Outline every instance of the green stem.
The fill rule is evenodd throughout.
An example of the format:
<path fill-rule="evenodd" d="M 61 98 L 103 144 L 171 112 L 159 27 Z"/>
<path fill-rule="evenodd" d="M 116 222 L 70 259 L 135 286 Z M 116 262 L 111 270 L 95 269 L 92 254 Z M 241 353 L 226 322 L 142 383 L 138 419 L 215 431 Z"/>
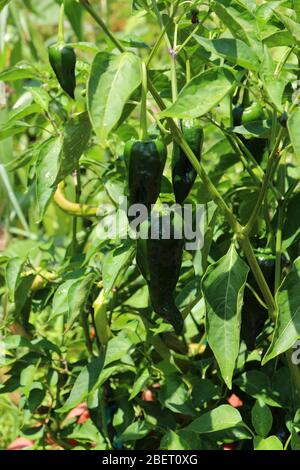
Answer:
<path fill-rule="evenodd" d="M 190 61 L 187 57 L 186 64 L 186 83 L 189 83 L 191 79 L 191 68 Z"/>
<path fill-rule="evenodd" d="M 146 65 L 143 61 L 142 66 L 142 90 L 141 103 L 140 124 L 140 136 L 141 140 L 146 140 L 147 138 L 147 103 L 148 83 L 148 78 Z"/>
<path fill-rule="evenodd" d="M 276 140 L 273 150 L 270 155 L 267 168 L 261 189 L 258 198 L 256 205 L 245 228 L 244 227 L 244 232 L 247 236 L 250 233 L 256 221 L 258 215 L 260 211 L 266 195 L 273 173 L 273 167 L 277 162 L 277 157 L 278 159 L 277 153 L 283 134 L 283 130 L 281 129 Z"/>
<path fill-rule="evenodd" d="M 149 66 L 157 52 L 164 37 L 168 26 L 170 24 L 170 20 L 169 20 L 164 27 L 161 32 L 157 40 L 150 53 L 146 63 L 147 64 L 147 68 L 149 68 Z"/>
<path fill-rule="evenodd" d="M 60 10 L 59 22 L 58 31 L 58 43 L 64 44 L 65 40 L 64 35 L 64 22 L 65 18 L 64 9 L 64 2 L 62 2 Z"/>
<path fill-rule="evenodd" d="M 262 293 L 267 305 L 270 318 L 274 320 L 276 317 L 276 307 L 274 299 L 272 294 L 259 265 L 250 242 L 248 236 L 242 236 L 239 238 L 239 242 L 244 252 L 252 272 L 257 283 Z"/>
<path fill-rule="evenodd" d="M 82 5 L 90 14 L 94 19 L 98 25 L 102 28 L 104 32 L 112 42 L 120 51 L 121 52 L 126 52 L 125 48 L 109 29 L 106 25 L 106 24 L 102 19 L 96 12 L 92 6 L 90 4 L 88 0 L 79 0 Z"/>
<path fill-rule="evenodd" d="M 108 445 L 109 449 L 112 449 L 112 445 L 110 441 L 109 436 L 107 424 L 106 407 L 106 400 L 104 394 L 104 389 L 102 386 L 99 392 L 99 401 L 101 417 L 102 431 L 104 437 Z"/>
<path fill-rule="evenodd" d="M 275 283 L 274 287 L 276 292 L 280 284 L 281 278 L 281 267 L 282 245 L 282 229 L 284 220 L 285 206 L 285 201 L 283 197 L 278 201 L 278 220 L 276 234 L 276 250 L 275 273 Z M 286 167 L 284 163 L 281 163 L 278 170 L 278 188 L 281 194 L 285 194 L 285 185 Z"/>
<path fill-rule="evenodd" d="M 81 193 L 81 185 L 80 170 L 79 165 L 77 165 L 75 177 L 75 203 L 79 205 Z M 75 215 L 73 218 L 73 242 L 72 240 L 73 248 L 73 253 L 77 252 L 76 251 L 77 245 L 77 218 Z"/>
<path fill-rule="evenodd" d="M 190 41 L 197 32 L 199 29 L 204 23 L 209 16 L 210 15 L 210 11 L 209 9 L 206 15 L 205 15 L 201 21 L 201 22 L 198 23 L 190 34 L 182 44 L 176 49 L 176 53 L 179 54 L 181 51 Z"/>
<path fill-rule="evenodd" d="M 171 67 L 171 78 L 172 94 L 172 98 L 173 102 L 175 102 L 177 98 L 178 94 L 177 73 L 176 75 L 176 53 L 175 53 L 177 41 L 177 25 L 175 25 L 174 42 L 172 51 L 170 51 Z"/>
<path fill-rule="evenodd" d="M 292 435 L 291 433 L 285 443 L 284 448 L 284 450 L 287 450 L 291 440 L 292 436 Z"/>

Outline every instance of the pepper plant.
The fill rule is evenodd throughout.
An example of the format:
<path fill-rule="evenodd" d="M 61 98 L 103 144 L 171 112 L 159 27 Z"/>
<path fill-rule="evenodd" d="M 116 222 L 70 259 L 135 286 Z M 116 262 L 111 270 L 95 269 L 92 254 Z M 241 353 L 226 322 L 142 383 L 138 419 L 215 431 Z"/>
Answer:
<path fill-rule="evenodd" d="M 68 449 L 279 450 L 300 448 L 300 381 L 299 360 L 300 319 L 299 196 L 300 126 L 299 89 L 300 67 L 300 2 L 251 0 L 130 0 L 122 1 L 54 0 L 0 1 L 0 135 L 1 155 L 0 178 L 1 203 L 0 262 L 1 296 L 0 447 L 26 446 L 35 449 Z M 181 221 L 173 211 L 171 237 L 128 237 L 128 224 L 121 224 L 113 237 L 111 229 L 117 217 L 125 214 L 121 202 L 127 195 L 130 205 L 125 217 L 132 227 L 131 205 L 141 203 L 160 218 L 171 205 L 190 206 L 193 222 L 199 204 L 203 212 L 202 241 L 195 251 L 174 234 Z M 151 233 L 149 213 L 139 226 L 138 233 Z"/>

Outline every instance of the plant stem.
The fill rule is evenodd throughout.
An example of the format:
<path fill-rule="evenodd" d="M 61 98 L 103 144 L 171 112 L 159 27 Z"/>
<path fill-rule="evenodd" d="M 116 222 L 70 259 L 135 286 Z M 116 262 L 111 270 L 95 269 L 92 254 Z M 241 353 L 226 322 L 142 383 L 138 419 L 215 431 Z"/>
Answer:
<path fill-rule="evenodd" d="M 272 294 L 259 265 L 250 242 L 248 236 L 240 236 L 239 242 L 244 252 L 252 272 L 257 283 L 262 293 L 267 305 L 270 318 L 274 320 L 276 317 L 276 305 Z"/>
<path fill-rule="evenodd" d="M 146 64 L 142 61 L 142 88 L 141 103 L 140 124 L 140 136 L 141 140 L 146 140 L 147 138 L 147 102 L 148 86 L 147 82 L 148 80 Z"/>
<path fill-rule="evenodd" d="M 65 17 L 64 12 L 64 2 L 62 2 L 60 10 L 59 22 L 58 31 L 58 43 L 62 44 L 65 42 L 64 35 L 64 21 Z"/>
<path fill-rule="evenodd" d="M 171 61 L 171 77 L 172 95 L 172 99 L 173 103 L 176 101 L 178 94 L 177 73 L 176 75 L 176 56 L 175 49 L 176 51 L 177 31 L 177 24 L 175 27 L 174 42 L 172 50 L 169 51 L 169 53 Z"/>
<path fill-rule="evenodd" d="M 76 204 L 79 204 L 80 200 L 81 192 L 81 186 L 80 169 L 79 165 L 77 165 L 76 172 L 74 177 L 75 189 L 75 200 Z M 73 253 L 77 252 L 76 251 L 77 243 L 77 218 L 75 215 L 73 218 Z"/>
<path fill-rule="evenodd" d="M 276 140 L 274 147 L 270 155 L 267 168 L 261 189 L 256 205 L 244 230 L 244 234 L 248 235 L 251 231 L 256 221 L 258 215 L 260 211 L 266 195 L 268 187 L 272 177 L 273 173 L 273 167 L 276 163 L 278 158 L 277 153 L 283 134 L 283 130 L 281 129 Z"/>
<path fill-rule="evenodd" d="M 79 0 L 82 5 L 90 14 L 94 19 L 98 25 L 102 28 L 104 32 L 109 38 L 112 42 L 120 51 L 121 52 L 126 52 L 125 48 L 122 44 L 114 35 L 109 29 L 106 25 L 102 18 L 98 15 L 94 9 L 90 4 L 88 0 Z"/>
<path fill-rule="evenodd" d="M 276 234 L 276 244 L 275 248 L 276 252 L 275 271 L 275 282 L 274 289 L 276 293 L 280 284 L 281 278 L 281 267 L 282 245 L 282 229 L 284 220 L 285 206 L 285 201 L 283 196 L 278 203 L 278 218 Z M 278 174 L 278 188 L 282 195 L 285 191 L 285 184 L 286 168 L 285 164 L 281 163 L 279 167 Z"/>
<path fill-rule="evenodd" d="M 23 213 L 10 182 L 7 172 L 5 168 L 1 163 L 0 166 L 0 176 L 7 193 L 9 199 L 22 225 L 24 230 L 28 233 L 30 233 L 30 230 L 26 220 Z"/>

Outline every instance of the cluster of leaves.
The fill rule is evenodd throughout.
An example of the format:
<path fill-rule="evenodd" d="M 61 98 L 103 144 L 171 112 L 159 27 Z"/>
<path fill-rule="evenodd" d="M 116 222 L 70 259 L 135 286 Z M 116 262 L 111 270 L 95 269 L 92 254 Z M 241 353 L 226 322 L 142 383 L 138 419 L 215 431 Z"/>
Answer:
<path fill-rule="evenodd" d="M 300 115 L 297 99 L 297 80 L 299 76 L 300 2 L 237 0 L 176 2 L 143 0 L 107 2 L 97 26 L 87 14 L 85 1 L 64 1 L 68 26 L 65 41 L 77 51 L 75 102 L 61 90 L 48 62 L 47 46 L 55 42 L 60 1 L 45 0 L 38 2 L 13 0 L 0 2 L 1 25 L 6 34 L 0 37 L 0 79 L 2 88 L 0 118 L 2 224 L 0 235 L 1 319 L 2 323 L 0 408 L 6 410 L 0 418 L 11 424 L 9 436 L 27 438 L 34 448 L 133 449 L 219 449 L 228 444 L 237 449 L 300 449 L 299 372 L 291 349 L 300 336 L 299 295 L 299 249 L 300 221 L 297 204 L 299 199 Z M 170 120 L 201 118 L 205 136 L 201 170 L 189 200 L 205 206 L 204 246 L 197 252 L 185 252 L 175 302 L 185 318 L 184 336 L 177 338 L 171 327 L 153 313 L 144 281 L 136 265 L 134 240 L 110 239 L 111 210 L 117 211 L 120 198 L 126 193 L 126 175 L 123 155 L 124 143 L 139 136 L 138 108 L 141 84 L 141 61 L 148 63 L 150 134 L 157 135 L 163 131 L 170 150 L 161 190 L 161 201 L 172 200 L 170 161 L 173 136 Z M 249 254 L 263 249 L 276 256 L 275 279 L 267 280 L 276 301 L 277 322 L 267 316 L 268 297 L 251 278 Z M 93 305 L 100 288 L 104 290 L 111 338 L 105 346 L 101 345 L 95 331 Z M 234 126 L 232 107 L 246 101 L 259 101 L 265 116 L 249 123 Z M 250 249 L 244 246 L 234 228 L 233 219 L 245 226 L 255 216 L 248 237 Z M 259 164 L 247 145 L 251 139 L 265 139 L 265 152 Z M 117 35 L 105 35 L 98 27 L 105 18 Z M 191 11 L 198 9 L 197 23 L 191 22 Z M 88 214 L 97 208 L 97 219 Z M 248 302 L 251 293 L 258 302 Z M 84 420 L 78 409 L 87 411 Z M 7 447 L 7 436 L 0 446 Z"/>

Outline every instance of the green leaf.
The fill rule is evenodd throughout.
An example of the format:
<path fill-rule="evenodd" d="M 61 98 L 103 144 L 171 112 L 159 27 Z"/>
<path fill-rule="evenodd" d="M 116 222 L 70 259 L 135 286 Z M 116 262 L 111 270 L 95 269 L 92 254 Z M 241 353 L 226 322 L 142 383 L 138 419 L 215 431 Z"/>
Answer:
<path fill-rule="evenodd" d="M 300 193 L 296 192 L 288 201 L 287 205 L 286 214 L 286 219 L 289 223 L 284 224 L 282 234 L 282 246 L 284 251 L 292 245 L 299 239 L 300 233 L 300 218 L 298 217 L 299 211 L 300 197 Z"/>
<path fill-rule="evenodd" d="M 105 52 L 100 52 L 95 57 L 92 66 L 88 84 L 88 109 L 92 125 L 101 144 L 105 144 L 108 134 L 119 120 L 122 114 L 123 109 L 130 96 L 141 83 L 141 65 L 138 56 L 130 52 L 117 55 Z"/>
<path fill-rule="evenodd" d="M 56 182 L 59 169 L 61 149 L 62 147 L 62 142 L 61 138 L 50 138 L 41 146 L 36 165 L 36 193 L 39 210 L 40 220 L 44 216 L 46 209 L 55 190 L 55 182 Z"/>
<path fill-rule="evenodd" d="M 160 450 L 195 450 L 195 442 L 197 439 L 196 433 L 190 433 L 190 435 L 186 432 L 185 432 L 187 436 L 184 435 L 184 430 L 182 431 L 176 432 L 172 430 L 168 430 L 161 440 L 160 445 Z M 188 437 L 193 441 L 189 443 L 189 440 Z"/>
<path fill-rule="evenodd" d="M 57 182 L 62 181 L 66 176 L 70 175 L 77 165 L 88 144 L 91 134 L 91 125 L 89 120 L 88 113 L 84 112 L 73 117 L 65 124 L 64 135 L 59 172 L 57 178 Z"/>
<path fill-rule="evenodd" d="M 205 413 L 201 416 L 188 425 L 185 429 L 197 433 L 202 434 L 214 432 L 232 428 L 243 423 L 241 416 L 237 409 L 234 408 L 229 405 L 222 405 L 214 409 Z"/>
<path fill-rule="evenodd" d="M 69 279 L 62 284 L 57 290 L 54 295 L 51 316 L 51 318 L 61 315 L 65 315 L 65 320 L 70 328 L 74 321 L 78 318 L 83 311 L 85 307 L 92 284 L 95 278 L 95 273 L 90 273 L 88 274 L 80 272 L 75 272 L 72 279 Z"/>
<path fill-rule="evenodd" d="M 104 438 L 100 432 L 97 427 L 91 420 L 88 420 L 82 424 L 76 425 L 71 433 L 68 433 L 68 439 L 73 439 L 84 442 L 90 442 L 94 444 L 101 445 L 103 449 L 107 449 L 107 444 L 104 439 Z"/>
<path fill-rule="evenodd" d="M 296 107 L 288 118 L 287 125 L 291 142 L 293 146 L 296 155 L 300 160 L 300 136 L 299 132 L 300 124 L 300 107 Z"/>
<path fill-rule="evenodd" d="M 296 22 L 286 16 L 281 14 L 277 11 L 276 14 L 292 36 L 295 42 L 299 45 L 300 41 L 300 25 Z"/>
<path fill-rule="evenodd" d="M 119 361 L 127 354 L 132 346 L 132 343 L 126 337 L 122 336 L 116 336 L 109 341 L 107 346 L 104 363 L 105 367 L 114 362 Z"/>
<path fill-rule="evenodd" d="M 161 117 L 169 117 L 187 119 L 191 119 L 203 116 L 205 114 L 218 104 L 226 95 L 232 91 L 235 84 L 235 77 L 229 69 L 222 67 L 216 67 L 201 73 L 190 81 L 180 92 L 176 101 L 168 108 L 161 113 Z"/>
<path fill-rule="evenodd" d="M 152 427 L 152 426 L 145 421 L 136 421 L 132 423 L 131 423 L 119 437 L 120 441 L 125 442 L 131 441 L 135 441 L 143 438 L 151 431 Z"/>
<path fill-rule="evenodd" d="M 83 39 L 82 38 L 82 23 L 83 9 L 82 5 L 77 2 L 78 1 L 70 0 L 64 0 L 64 3 L 65 13 L 75 33 L 79 40 Z"/>
<path fill-rule="evenodd" d="M 266 138 L 270 135 L 271 127 L 271 120 L 264 120 L 260 121 L 254 121 L 247 123 L 243 125 L 234 127 L 233 130 L 236 133 L 244 135 L 246 137 L 253 137 L 253 136 L 257 137 Z"/>
<path fill-rule="evenodd" d="M 22 310 L 27 300 L 28 294 L 33 281 L 33 276 L 21 277 L 25 266 L 25 260 L 21 258 L 13 258 L 7 263 L 5 272 L 6 284 L 8 288 L 10 301 L 14 303 L 14 312 L 17 316 Z"/>
<path fill-rule="evenodd" d="M 23 369 L 20 374 L 20 384 L 22 388 L 22 391 L 26 398 L 28 399 L 32 386 L 37 369 L 39 365 L 39 361 L 38 364 L 33 365 L 33 364 L 30 365 Z"/>
<path fill-rule="evenodd" d="M 188 389 L 186 385 L 182 380 L 182 378 L 174 374 L 167 376 L 166 380 L 159 392 L 159 400 L 163 406 L 169 409 L 175 413 L 193 414 L 194 412 Z"/>
<path fill-rule="evenodd" d="M 283 111 L 282 100 L 283 95 L 287 82 L 287 80 L 278 77 L 277 76 L 275 81 L 273 76 L 269 76 L 263 79 L 264 87 L 264 88 L 270 99 L 276 107 L 278 111 L 282 112 Z"/>
<path fill-rule="evenodd" d="M 9 114 L 9 117 L 7 123 L 10 124 L 14 123 L 16 121 L 23 119 L 23 118 L 40 112 L 40 107 L 38 104 L 34 104 L 30 103 L 31 104 L 25 104 L 25 105 L 14 108 L 12 110 Z"/>
<path fill-rule="evenodd" d="M 134 383 L 132 389 L 129 399 L 130 400 L 131 400 L 138 395 L 143 388 L 144 388 L 148 381 L 150 377 L 150 374 L 148 369 L 146 368 L 144 369 L 143 369 L 141 373 L 137 378 Z"/>
<path fill-rule="evenodd" d="M 276 47 L 285 46 L 289 47 L 293 41 L 293 38 L 289 31 L 284 30 L 282 31 L 277 31 L 274 33 L 266 37 L 263 41 L 269 48 Z"/>
<path fill-rule="evenodd" d="M 59 412 L 63 413 L 67 412 L 85 400 L 89 394 L 91 392 L 97 387 L 97 383 L 104 364 L 104 357 L 100 357 L 95 359 L 86 366 L 82 368 L 81 372 L 76 379 L 70 394 L 63 407 L 58 410 Z"/>
<path fill-rule="evenodd" d="M 216 14 L 219 18 L 228 28 L 234 37 L 241 40 L 250 46 L 249 38 L 245 30 L 242 25 L 238 20 L 237 13 L 233 8 L 229 8 L 225 7 L 221 2 L 213 1 L 211 6 Z"/>
<path fill-rule="evenodd" d="M 22 280 L 21 275 L 24 269 L 25 263 L 24 259 L 20 258 L 13 258 L 7 263 L 5 272 L 6 284 L 8 288 L 9 298 L 10 301 L 13 302 L 15 301 L 15 294 Z"/>
<path fill-rule="evenodd" d="M 243 301 L 243 294 L 249 269 L 245 263 L 238 255 L 232 244 L 227 254 L 217 262 L 211 265 L 207 270 L 202 282 L 202 289 L 207 308 L 207 329 L 208 343 L 213 351 L 220 368 L 222 376 L 227 386 L 231 389 L 233 370 L 234 372 L 235 364 L 239 351 L 241 318 L 241 312 Z"/>
<path fill-rule="evenodd" d="M 299 288 L 300 276 L 300 256 L 294 261 L 292 270 L 288 274 L 279 288 L 275 298 L 278 310 L 278 313 L 272 342 L 262 362 L 264 364 L 268 361 L 291 348 L 296 341 L 300 338 L 300 292 Z"/>
<path fill-rule="evenodd" d="M 296 13 L 298 22 L 300 22 L 300 0 L 293 0 L 293 7 Z"/>
<path fill-rule="evenodd" d="M 277 436 L 271 436 L 265 439 L 264 439 L 259 436 L 255 436 L 254 439 L 254 450 L 283 450 L 283 446 L 281 441 L 279 440 Z"/>
<path fill-rule="evenodd" d="M 24 63 L 20 63 L 1 72 L 0 73 L 0 80 L 7 82 L 23 79 L 27 79 L 34 78 L 38 79 L 40 78 L 36 70 L 31 65 Z"/>
<path fill-rule="evenodd" d="M 271 406 L 280 407 L 281 405 L 278 397 L 278 393 L 273 392 L 271 384 L 268 376 L 260 371 L 254 370 L 250 370 L 245 372 L 234 381 L 235 384 L 239 386 L 242 391 L 256 399 L 260 400 L 267 404 Z"/>
<path fill-rule="evenodd" d="M 251 411 L 252 424 L 255 430 L 258 435 L 265 438 L 268 434 L 272 428 L 273 420 L 272 414 L 269 407 L 259 400 L 257 400 Z"/>
<path fill-rule="evenodd" d="M 32 95 L 33 99 L 40 107 L 42 109 L 47 113 L 49 109 L 50 97 L 46 90 L 40 87 L 26 87 L 25 89 L 29 91 Z"/>
<path fill-rule="evenodd" d="M 299 432 L 295 428 L 293 425 L 291 433 L 291 449 L 294 450 L 300 450 L 300 437 Z"/>
<path fill-rule="evenodd" d="M 259 66 L 259 61 L 257 56 L 253 50 L 244 42 L 238 39 L 230 38 L 223 38 L 219 39 L 211 40 L 201 37 L 197 35 L 194 35 L 195 40 L 201 45 L 208 51 L 226 59 L 233 64 L 242 66 L 247 69 L 256 71 Z"/>
<path fill-rule="evenodd" d="M 14 122 L 9 122 L 6 124 L 0 127 L 0 140 L 3 140 L 18 134 L 22 133 L 30 127 L 26 122 L 22 121 L 16 121 Z"/>
<path fill-rule="evenodd" d="M 121 272 L 127 268 L 131 262 L 132 258 L 134 254 L 134 247 L 130 243 L 126 243 L 121 246 L 110 250 L 108 254 L 104 257 L 102 271 L 104 290 L 106 295 L 110 293 L 111 290 L 115 284 Z"/>
<path fill-rule="evenodd" d="M 4 8 L 10 1 L 11 0 L 0 0 L 0 13 Z"/>

